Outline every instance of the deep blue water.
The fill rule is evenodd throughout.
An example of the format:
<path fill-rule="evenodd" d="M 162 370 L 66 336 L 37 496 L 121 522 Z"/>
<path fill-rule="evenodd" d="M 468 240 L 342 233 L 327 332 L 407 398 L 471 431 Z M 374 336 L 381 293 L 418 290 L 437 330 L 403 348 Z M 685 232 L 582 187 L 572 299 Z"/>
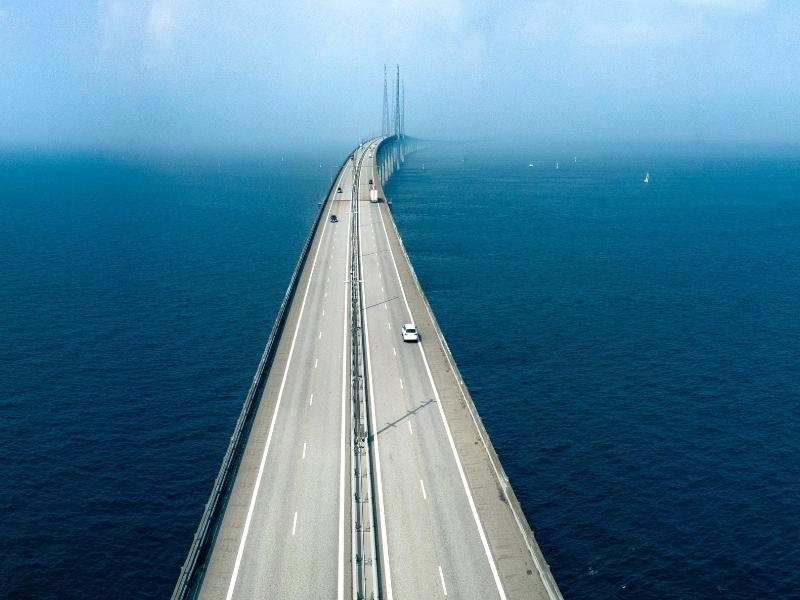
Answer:
<path fill-rule="evenodd" d="M 387 189 L 404 242 L 498 452 L 565 598 L 800 598 L 800 434 L 800 156 L 791 152 L 586 150 L 577 154 L 534 148 L 518 152 L 475 145 L 428 149 L 412 156 Z M 252 159 L 153 161 L 90 156 L 0 155 L 0 543 L 0 598 L 150 598 L 170 595 L 301 246 L 335 165 L 350 148 L 320 156 Z"/>
<path fill-rule="evenodd" d="M 2 343 L 0 419 L 0 541 L 0 598 L 168 598 L 191 540 L 309 226 L 330 180 L 330 167 L 319 168 L 319 157 L 241 161 L 131 162 L 90 156 L 37 158 L 15 155 L 0 159 L 0 339 Z"/>

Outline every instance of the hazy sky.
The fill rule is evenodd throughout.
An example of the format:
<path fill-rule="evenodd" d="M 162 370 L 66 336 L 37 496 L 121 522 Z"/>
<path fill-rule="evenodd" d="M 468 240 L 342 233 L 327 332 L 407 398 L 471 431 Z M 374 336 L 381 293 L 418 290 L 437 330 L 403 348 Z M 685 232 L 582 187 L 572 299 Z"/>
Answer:
<path fill-rule="evenodd" d="M 350 143 L 381 130 L 384 65 L 400 65 L 405 90 L 406 132 L 420 137 L 458 139 L 565 140 L 800 141 L 800 0 L 386 0 L 381 2 L 361 0 L 0 0 L 0 144 L 146 149 L 244 148 Z"/>

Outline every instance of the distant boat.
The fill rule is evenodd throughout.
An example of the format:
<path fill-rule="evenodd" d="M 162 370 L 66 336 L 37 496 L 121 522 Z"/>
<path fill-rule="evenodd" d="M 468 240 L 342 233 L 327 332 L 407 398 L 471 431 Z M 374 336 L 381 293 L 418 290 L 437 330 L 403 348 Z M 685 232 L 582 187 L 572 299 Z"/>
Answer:
<path fill-rule="evenodd" d="M 647 171 L 643 181 L 645 184 L 649 183 L 650 176 L 649 171 Z"/>
<path fill-rule="evenodd" d="M 558 170 L 559 170 L 559 164 L 557 161 L 555 164 L 555 169 Z"/>
<path fill-rule="evenodd" d="M 529 163 L 528 167 L 532 167 L 534 166 L 533 163 Z"/>

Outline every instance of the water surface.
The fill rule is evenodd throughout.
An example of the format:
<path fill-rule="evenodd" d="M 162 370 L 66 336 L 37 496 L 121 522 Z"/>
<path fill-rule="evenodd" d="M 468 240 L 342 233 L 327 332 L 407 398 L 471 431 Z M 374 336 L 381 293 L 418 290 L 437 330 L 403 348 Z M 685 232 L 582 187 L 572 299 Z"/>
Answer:
<path fill-rule="evenodd" d="M 562 151 L 534 147 L 512 152 L 486 145 L 432 147 L 413 156 L 387 188 L 403 240 L 499 455 L 565 598 L 800 598 L 800 476 L 795 465 L 799 450 L 800 246 L 800 160 L 790 152 L 617 149 Z M 0 541 L 0 596 L 12 598 L 165 598 L 172 590 L 311 220 L 330 182 L 331 167 L 348 153 L 341 152 L 251 159 L 134 160 L 96 155 L 0 155 L 0 411 Z"/>

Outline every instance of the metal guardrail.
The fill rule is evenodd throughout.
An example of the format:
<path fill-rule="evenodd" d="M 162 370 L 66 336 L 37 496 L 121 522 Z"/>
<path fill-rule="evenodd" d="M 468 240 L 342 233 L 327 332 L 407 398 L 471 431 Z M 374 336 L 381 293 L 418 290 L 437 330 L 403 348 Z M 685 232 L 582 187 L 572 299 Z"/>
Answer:
<path fill-rule="evenodd" d="M 364 353 L 366 343 L 364 336 L 363 277 L 361 264 L 359 198 L 359 186 L 361 170 L 365 154 L 364 150 L 354 166 L 354 184 L 351 204 L 350 269 L 351 301 L 351 390 L 352 424 L 354 440 L 353 455 L 353 495 L 354 511 L 353 551 L 354 563 L 353 600 L 362 600 L 382 597 L 381 588 L 380 557 L 376 551 L 377 545 L 375 537 L 377 531 L 374 498 L 374 488 L 370 431 L 368 385 Z M 367 486 L 362 479 L 367 479 Z"/>
<path fill-rule="evenodd" d="M 358 190 L 361 168 L 364 158 L 363 152 L 354 168 L 354 188 L 351 213 L 350 281 L 351 285 L 351 390 L 353 453 L 352 485 L 353 489 L 353 546 L 351 554 L 353 558 L 353 600 L 373 600 L 384 596 L 383 564 L 385 559 L 380 550 L 377 507 L 375 503 L 377 483 L 372 475 L 376 472 L 375 457 L 372 447 L 375 438 L 371 425 L 371 400 L 369 393 L 368 372 L 364 350 L 366 346 L 363 281 L 359 235 L 360 227 Z M 393 144 L 396 138 L 382 138 L 375 151 L 375 160 L 378 164 L 379 176 L 383 182 L 388 176 L 381 165 L 380 156 L 385 152 L 394 152 Z M 396 163 L 392 162 L 387 168 L 393 169 Z"/>
<path fill-rule="evenodd" d="M 256 371 L 214 484 L 196 533 L 172 595 L 172 600 L 183 600 L 196 598 L 205 573 L 210 552 L 213 547 L 240 463 L 254 417 L 260 402 L 260 394 L 265 383 L 265 376 L 272 364 L 288 313 L 288 308 L 296 292 L 300 277 L 329 200 L 333 194 L 334 186 L 338 180 L 338 176 L 331 183 L 328 192 L 320 206 L 313 225 L 303 247 Z M 348 164 L 346 159 L 339 172 Z"/>

